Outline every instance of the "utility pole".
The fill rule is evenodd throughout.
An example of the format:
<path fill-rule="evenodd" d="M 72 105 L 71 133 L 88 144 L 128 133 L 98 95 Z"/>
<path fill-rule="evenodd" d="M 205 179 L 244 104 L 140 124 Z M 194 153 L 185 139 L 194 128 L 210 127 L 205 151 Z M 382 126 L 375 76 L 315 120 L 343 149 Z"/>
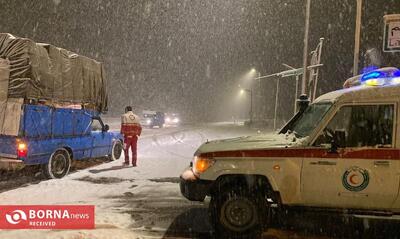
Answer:
<path fill-rule="evenodd" d="M 295 91 L 294 102 L 295 100 L 294 105 L 294 115 L 296 114 L 297 110 L 297 98 L 299 85 L 299 81 L 300 75 L 298 74 L 296 74 L 296 80 Z M 291 70 L 296 70 L 296 68 L 284 63 L 282 63 L 282 65 L 290 69 Z"/>
<path fill-rule="evenodd" d="M 300 76 L 298 75 L 296 75 L 296 79 L 295 92 L 295 96 L 294 111 L 294 116 L 297 112 L 297 99 L 299 84 L 299 80 Z"/>
<path fill-rule="evenodd" d="M 301 94 L 306 94 L 306 89 L 307 73 L 307 69 L 308 61 L 307 63 L 308 57 L 308 46 L 309 32 L 310 16 L 311 4 L 311 0 L 305 0 L 307 1 L 306 6 L 306 11 L 305 28 L 304 41 L 303 60 L 303 75 L 301 89 Z"/>
<path fill-rule="evenodd" d="M 363 1 L 361 0 L 357 0 L 357 14 L 356 19 L 355 38 L 354 56 L 353 67 L 353 76 L 357 76 L 358 74 L 359 59 L 360 43 L 361 30 L 362 12 L 362 7 Z"/>
<path fill-rule="evenodd" d="M 273 125 L 274 131 L 276 130 L 277 118 L 277 114 L 279 99 L 279 89 L 280 77 L 278 78 L 277 79 L 276 92 L 275 97 L 275 101 L 274 118 Z"/>
<path fill-rule="evenodd" d="M 262 90 L 261 83 L 261 79 L 258 79 L 258 88 L 259 86 L 258 94 L 259 92 L 258 101 L 258 120 L 260 120 L 261 122 L 263 115 L 262 111 L 263 109 L 263 105 L 264 105 L 262 101 L 263 92 Z M 258 70 L 257 72 L 257 76 L 258 78 L 262 75 L 261 74 Z"/>

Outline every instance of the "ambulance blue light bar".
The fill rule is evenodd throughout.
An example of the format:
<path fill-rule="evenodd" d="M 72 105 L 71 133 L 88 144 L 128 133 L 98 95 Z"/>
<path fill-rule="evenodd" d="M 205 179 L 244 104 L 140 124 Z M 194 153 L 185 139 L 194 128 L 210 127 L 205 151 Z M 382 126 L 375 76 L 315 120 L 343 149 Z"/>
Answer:
<path fill-rule="evenodd" d="M 386 77 L 386 73 L 385 75 L 384 72 L 377 71 L 373 71 L 368 73 L 367 73 L 362 76 L 361 80 L 362 82 L 372 79 L 377 79 L 384 78 Z"/>
<path fill-rule="evenodd" d="M 373 86 L 391 85 L 400 84 L 400 70 L 392 71 L 384 71 L 376 70 L 378 71 L 374 71 L 366 73 L 362 76 L 360 80 L 362 85 Z"/>

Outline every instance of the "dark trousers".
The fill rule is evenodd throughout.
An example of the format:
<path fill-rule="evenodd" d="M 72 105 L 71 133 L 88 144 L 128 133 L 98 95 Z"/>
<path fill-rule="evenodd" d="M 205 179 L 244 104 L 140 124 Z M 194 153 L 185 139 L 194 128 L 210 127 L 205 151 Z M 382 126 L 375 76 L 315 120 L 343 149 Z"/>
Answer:
<path fill-rule="evenodd" d="M 133 136 L 129 137 L 125 137 L 124 142 L 125 146 L 124 148 L 125 158 L 125 162 L 128 163 L 129 163 L 129 148 L 131 148 L 132 156 L 132 164 L 135 165 L 136 165 L 137 159 L 137 138 L 136 136 Z"/>

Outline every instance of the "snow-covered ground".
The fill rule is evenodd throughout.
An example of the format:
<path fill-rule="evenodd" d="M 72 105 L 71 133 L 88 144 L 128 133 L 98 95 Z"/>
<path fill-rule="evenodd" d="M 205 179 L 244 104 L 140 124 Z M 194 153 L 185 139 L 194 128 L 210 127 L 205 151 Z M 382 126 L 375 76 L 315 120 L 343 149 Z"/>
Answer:
<path fill-rule="evenodd" d="M 125 168 L 121 166 L 123 160 L 105 163 L 75 171 L 63 179 L 42 181 L 35 176 L 24 177 L 19 181 L 19 175 L 13 176 L 7 180 L 0 181 L 0 204 L 7 205 L 49 205 L 96 205 L 96 229 L 92 230 L 0 230 L 0 239 L 51 239 L 55 238 L 66 239 L 126 239 L 149 238 L 210 238 L 212 234 L 212 229 L 208 222 L 208 202 L 201 203 L 191 202 L 187 200 L 180 194 L 178 181 L 180 173 L 188 166 L 197 147 L 208 140 L 228 138 L 259 133 L 254 130 L 250 130 L 243 126 L 226 123 L 216 123 L 191 126 L 186 126 L 157 129 L 145 129 L 139 141 L 138 167 Z M 282 226 L 273 225 L 263 234 L 263 238 L 364 238 L 364 234 L 371 238 L 398 238 L 398 224 L 386 222 L 374 225 L 370 231 L 363 232 L 364 228 L 360 222 L 350 223 L 341 217 L 318 216 L 294 212 Z M 108 119 L 107 122 L 114 131 L 119 129 L 119 119 Z M 33 183 L 24 184 L 31 178 Z"/>
<path fill-rule="evenodd" d="M 60 180 L 49 180 L 4 192 L 0 194 L 0 203 L 4 205 L 15 205 L 26 204 L 30 205 L 41 204 L 69 205 L 80 204 L 96 206 L 96 230 L 90 230 L 69 231 L 63 230 L 54 231 L 40 230 L 0 230 L 0 238 L 39 238 L 119 238 L 149 238 L 174 237 L 179 230 L 179 236 L 196 237 L 203 233 L 208 236 L 210 230 L 207 220 L 207 206 L 202 203 L 192 203 L 183 198 L 179 191 L 178 179 L 179 175 L 189 164 L 197 147 L 208 140 L 233 137 L 257 133 L 239 125 L 224 123 L 215 124 L 208 124 L 159 129 L 145 129 L 138 145 L 138 167 L 121 168 L 122 159 L 75 172 Z M 117 130 L 119 126 L 119 119 L 107 119 L 111 129 Z M 198 219 L 200 223 L 193 223 L 193 217 Z M 192 218 L 190 225 L 187 218 Z"/>

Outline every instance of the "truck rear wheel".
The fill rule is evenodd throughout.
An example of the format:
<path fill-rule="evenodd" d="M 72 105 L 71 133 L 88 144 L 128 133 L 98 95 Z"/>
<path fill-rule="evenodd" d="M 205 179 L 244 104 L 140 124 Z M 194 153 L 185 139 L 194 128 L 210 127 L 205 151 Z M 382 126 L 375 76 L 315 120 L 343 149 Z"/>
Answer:
<path fill-rule="evenodd" d="M 247 189 L 239 186 L 230 188 L 220 193 L 214 194 L 209 205 L 210 218 L 215 230 L 217 238 L 257 238 L 261 237 L 262 231 L 267 213 L 267 209 L 265 201 L 263 197 L 255 192 L 251 192 Z"/>
<path fill-rule="evenodd" d="M 62 178 L 68 174 L 70 169 L 71 163 L 71 158 L 68 152 L 65 150 L 60 149 L 60 150 L 55 151 L 51 156 L 48 163 L 43 165 L 42 166 L 42 171 L 46 178 L 51 179 L 57 179 Z"/>
<path fill-rule="evenodd" d="M 117 140 L 115 141 L 114 141 L 111 152 L 111 156 L 110 154 L 109 159 L 113 161 L 118 160 L 121 156 L 122 155 L 123 145 L 121 141 Z"/>

